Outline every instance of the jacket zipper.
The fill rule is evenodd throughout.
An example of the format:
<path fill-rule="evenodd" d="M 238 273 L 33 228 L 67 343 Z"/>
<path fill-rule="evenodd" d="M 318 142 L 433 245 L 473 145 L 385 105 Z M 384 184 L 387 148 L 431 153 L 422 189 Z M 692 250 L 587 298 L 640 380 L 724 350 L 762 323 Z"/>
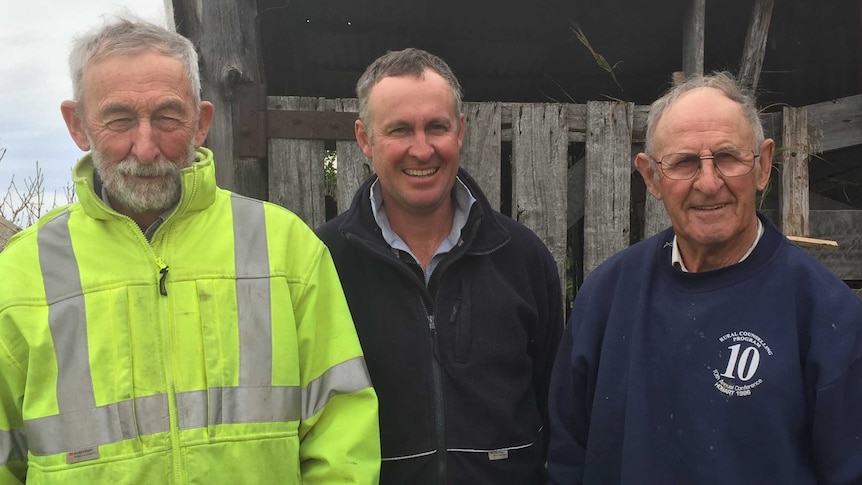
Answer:
<path fill-rule="evenodd" d="M 435 410 L 435 426 L 437 453 L 438 474 L 439 482 L 441 485 L 446 483 L 446 472 L 447 450 L 445 438 L 445 424 L 442 385 L 442 374 L 440 366 L 440 358 L 439 345 L 437 337 L 435 317 L 433 314 L 429 314 L 428 319 L 431 341 L 432 339 L 433 356 L 431 364 L 432 368 L 433 391 Z"/>

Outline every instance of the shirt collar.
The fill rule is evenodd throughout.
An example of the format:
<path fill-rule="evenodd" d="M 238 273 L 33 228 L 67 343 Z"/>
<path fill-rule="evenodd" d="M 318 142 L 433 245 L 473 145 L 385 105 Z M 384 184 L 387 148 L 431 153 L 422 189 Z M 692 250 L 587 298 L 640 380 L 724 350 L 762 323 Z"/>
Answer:
<path fill-rule="evenodd" d="M 678 268 L 683 272 L 689 272 L 683 263 L 677 240 L 677 236 L 675 234 L 672 243 L 672 265 Z M 763 224 L 761 222 L 759 218 L 757 218 L 757 222 L 758 226 L 757 235 L 754 242 L 748 250 L 742 257 L 739 262 L 741 262 L 748 258 L 755 248 L 762 236 L 764 232 Z"/>
<path fill-rule="evenodd" d="M 452 227 L 450 233 L 437 249 L 435 256 L 449 251 L 460 243 L 462 229 L 467 221 L 471 207 L 476 201 L 468 187 L 457 177 L 453 190 L 455 204 Z M 372 185 L 369 192 L 369 197 L 374 218 L 382 233 L 384 239 L 390 247 L 410 253 L 415 260 L 415 256 L 401 239 L 392 229 L 383 203 L 382 192 L 377 178 Z M 429 266 L 428 274 L 432 273 Z"/>
<path fill-rule="evenodd" d="M 156 231 L 164 222 L 176 209 L 178 204 L 176 204 L 160 214 L 158 218 L 153 223 L 143 230 L 144 235 L 147 241 L 151 241 L 153 236 Z M 103 184 L 101 190 L 100 197 L 107 207 L 113 210 L 117 210 L 111 205 L 107 190 Z"/>

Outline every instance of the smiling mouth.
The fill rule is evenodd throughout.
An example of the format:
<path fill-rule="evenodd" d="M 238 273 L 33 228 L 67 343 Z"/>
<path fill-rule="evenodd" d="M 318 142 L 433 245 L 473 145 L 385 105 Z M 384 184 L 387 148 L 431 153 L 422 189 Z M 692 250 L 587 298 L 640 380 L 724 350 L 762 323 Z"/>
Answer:
<path fill-rule="evenodd" d="M 709 205 L 693 207 L 694 210 L 703 211 L 712 211 L 720 209 L 725 207 L 727 205 L 725 204 L 717 204 L 713 205 Z"/>
<path fill-rule="evenodd" d="M 430 168 L 426 169 L 408 169 L 402 170 L 406 175 L 416 177 L 424 177 L 429 176 L 434 174 L 439 170 L 436 168 Z"/>

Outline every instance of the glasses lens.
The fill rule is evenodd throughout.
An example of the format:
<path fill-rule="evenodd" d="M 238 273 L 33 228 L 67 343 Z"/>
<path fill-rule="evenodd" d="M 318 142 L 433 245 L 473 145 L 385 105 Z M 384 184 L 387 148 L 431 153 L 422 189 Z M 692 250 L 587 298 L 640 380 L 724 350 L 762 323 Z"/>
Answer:
<path fill-rule="evenodd" d="M 735 149 L 733 150 L 721 151 L 714 154 L 714 163 L 719 172 L 724 175 L 731 177 L 744 175 L 750 172 L 753 167 L 754 161 L 754 155 L 753 151 L 745 149 Z"/>
<path fill-rule="evenodd" d="M 698 169 L 700 164 L 700 159 L 698 155 L 690 153 L 674 153 L 662 157 L 661 162 L 661 166 L 664 173 L 668 178 L 679 180 L 685 180 L 694 176 Z"/>

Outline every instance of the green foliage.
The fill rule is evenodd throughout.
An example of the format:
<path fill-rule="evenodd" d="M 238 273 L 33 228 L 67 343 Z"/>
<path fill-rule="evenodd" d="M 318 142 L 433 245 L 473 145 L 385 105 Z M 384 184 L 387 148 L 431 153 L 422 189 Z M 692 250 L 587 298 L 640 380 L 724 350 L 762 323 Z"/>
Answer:
<path fill-rule="evenodd" d="M 333 195 L 335 192 L 337 185 L 337 156 L 335 150 L 327 150 L 324 159 L 325 181 L 325 186 L 326 194 Z"/>

